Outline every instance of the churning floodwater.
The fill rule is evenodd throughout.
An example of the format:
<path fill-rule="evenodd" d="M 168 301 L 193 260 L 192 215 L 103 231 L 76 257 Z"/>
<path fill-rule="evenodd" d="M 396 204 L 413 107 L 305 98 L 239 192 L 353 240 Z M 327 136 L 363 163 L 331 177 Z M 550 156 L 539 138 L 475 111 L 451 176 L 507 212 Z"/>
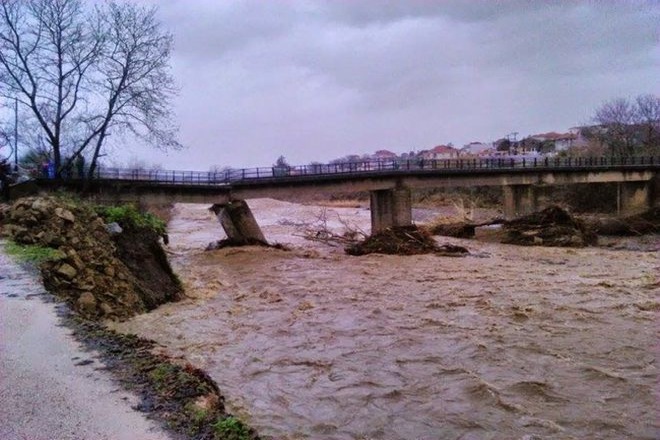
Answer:
<path fill-rule="evenodd" d="M 347 256 L 339 249 L 304 240 L 297 236 L 304 227 L 321 219 L 338 232 L 348 223 L 368 230 L 369 211 L 358 208 L 323 208 L 266 200 L 249 202 L 268 240 L 291 244 L 291 251 L 250 247 L 203 252 L 205 245 L 224 236 L 215 218 L 201 205 L 177 205 L 170 229 L 172 262 L 185 283 L 190 300 L 165 306 L 120 325 L 120 329 L 157 340 L 166 350 L 208 371 L 226 397 L 229 410 L 242 416 L 264 436 L 279 439 L 660 439 L 658 404 L 658 314 L 660 310 L 660 243 L 657 237 L 646 237 L 643 250 L 595 247 L 580 249 L 522 247 L 456 239 L 439 240 L 468 247 L 473 256 L 458 258 L 432 256 Z"/>

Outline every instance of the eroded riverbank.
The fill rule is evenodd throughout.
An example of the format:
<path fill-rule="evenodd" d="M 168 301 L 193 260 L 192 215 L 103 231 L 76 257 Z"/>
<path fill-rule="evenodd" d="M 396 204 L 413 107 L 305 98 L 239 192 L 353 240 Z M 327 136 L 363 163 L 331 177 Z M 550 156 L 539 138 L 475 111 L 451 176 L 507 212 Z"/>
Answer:
<path fill-rule="evenodd" d="M 356 257 L 295 237 L 302 222 L 314 222 L 321 208 L 267 200 L 249 201 L 269 240 L 293 244 L 292 252 L 252 247 L 203 252 L 206 243 L 222 238 L 218 224 L 203 205 L 177 205 L 170 228 L 173 265 L 194 299 L 164 306 L 121 325 L 121 329 L 152 338 L 210 373 L 226 397 L 229 409 L 244 416 L 263 435 L 286 439 L 435 439 L 439 438 L 484 439 L 657 438 L 660 434 L 657 409 L 658 321 L 660 260 L 657 252 L 607 249 L 527 248 L 456 239 L 440 240 L 467 247 L 474 256 L 463 258 L 444 258 L 431 255 L 403 257 L 375 255 Z M 330 228 L 342 228 L 334 213 L 346 221 L 368 230 L 369 212 L 358 208 L 327 209 Z"/>

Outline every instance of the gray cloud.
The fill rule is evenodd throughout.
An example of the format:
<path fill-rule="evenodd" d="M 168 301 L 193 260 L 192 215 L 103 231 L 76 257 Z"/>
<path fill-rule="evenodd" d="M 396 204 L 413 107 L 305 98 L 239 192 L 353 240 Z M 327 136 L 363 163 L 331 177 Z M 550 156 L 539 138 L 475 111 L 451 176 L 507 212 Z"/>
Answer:
<path fill-rule="evenodd" d="M 364 153 L 384 148 L 400 151 L 425 148 L 447 141 L 460 145 L 473 140 L 492 140 L 515 130 L 522 134 L 563 129 L 586 121 L 596 105 L 614 97 L 660 92 L 657 78 L 660 73 L 660 6 L 656 1 L 601 2 L 361 0 L 279 2 L 257 1 L 168 0 L 159 2 L 161 19 L 175 34 L 174 72 L 182 88 L 177 106 L 182 128 L 182 141 L 190 147 L 184 153 L 152 158 L 168 167 L 205 169 L 212 164 L 243 166 L 270 165 L 280 153 L 296 163 L 330 159 L 350 153 Z"/>

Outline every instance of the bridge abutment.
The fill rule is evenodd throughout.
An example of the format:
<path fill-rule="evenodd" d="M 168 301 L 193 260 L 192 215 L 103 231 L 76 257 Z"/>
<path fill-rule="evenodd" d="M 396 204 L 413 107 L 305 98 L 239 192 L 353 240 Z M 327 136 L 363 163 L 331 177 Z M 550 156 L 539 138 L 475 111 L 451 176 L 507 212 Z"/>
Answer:
<path fill-rule="evenodd" d="M 266 244 L 267 242 L 253 214 L 246 201 L 242 200 L 235 200 L 224 204 L 214 204 L 210 209 L 215 213 L 229 240 L 236 243 L 251 243 L 258 242 Z"/>
<path fill-rule="evenodd" d="M 638 213 L 646 210 L 653 206 L 655 202 L 654 198 L 656 191 L 656 182 L 652 181 L 644 181 L 636 182 L 619 182 L 617 185 L 617 215 L 629 215 Z"/>
<path fill-rule="evenodd" d="M 412 224 L 412 212 L 411 191 L 408 189 L 390 189 L 386 190 L 376 190 L 370 192 L 371 226 L 371 234 L 377 233 L 391 227 L 407 226 Z"/>
<path fill-rule="evenodd" d="M 508 185 L 503 187 L 504 203 L 504 214 L 506 219 L 510 219 L 529 214 L 537 210 L 538 206 L 538 197 L 536 189 L 533 185 Z"/>

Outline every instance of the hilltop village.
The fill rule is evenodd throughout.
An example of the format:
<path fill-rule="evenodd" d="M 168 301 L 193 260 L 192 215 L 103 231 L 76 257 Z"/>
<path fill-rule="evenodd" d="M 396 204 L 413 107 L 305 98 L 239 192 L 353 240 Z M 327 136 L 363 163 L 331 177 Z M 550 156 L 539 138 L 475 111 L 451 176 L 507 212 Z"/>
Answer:
<path fill-rule="evenodd" d="M 534 134 L 518 139 L 518 133 L 514 132 L 494 141 L 474 141 L 459 147 L 450 142 L 445 144 L 441 144 L 428 149 L 412 150 L 402 153 L 398 153 L 385 149 L 378 150 L 371 154 L 358 155 L 353 154 L 332 160 L 331 163 L 350 163 L 368 161 L 443 160 L 470 158 L 493 158 L 513 156 L 522 157 L 540 157 L 589 155 L 593 156 L 604 155 L 608 149 L 608 137 L 603 135 L 608 131 L 600 125 L 572 127 L 566 132 L 552 132 Z"/>

